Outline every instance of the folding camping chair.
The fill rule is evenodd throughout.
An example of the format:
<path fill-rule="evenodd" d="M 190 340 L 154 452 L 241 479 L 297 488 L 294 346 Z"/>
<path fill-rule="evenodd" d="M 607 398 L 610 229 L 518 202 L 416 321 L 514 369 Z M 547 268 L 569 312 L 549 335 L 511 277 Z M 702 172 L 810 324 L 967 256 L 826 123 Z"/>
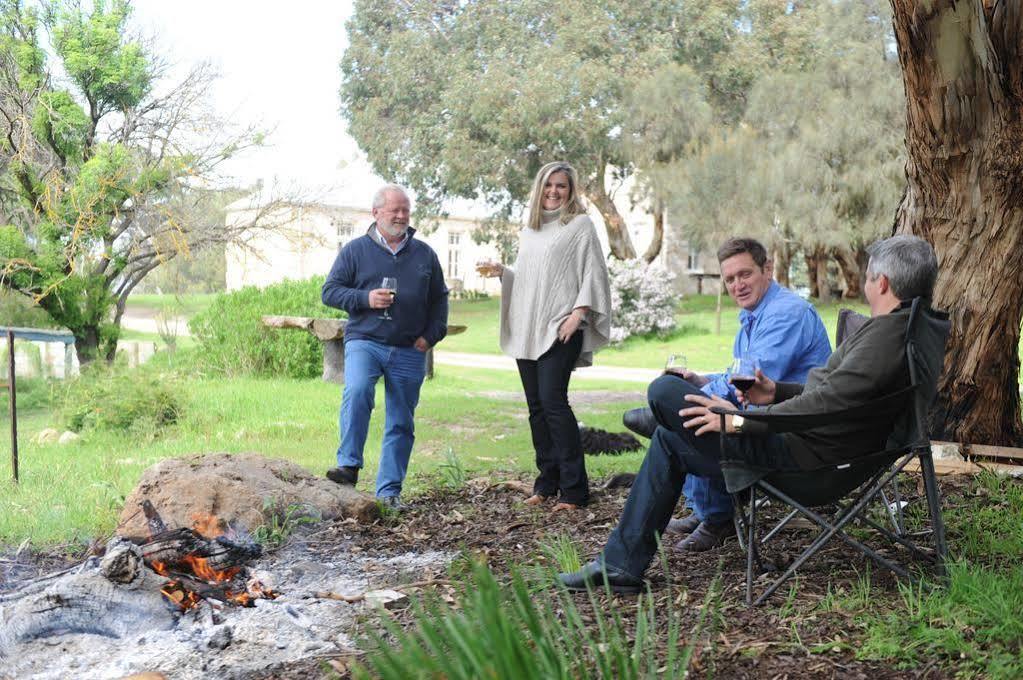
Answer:
<path fill-rule="evenodd" d="M 727 488 L 735 500 L 738 530 L 747 554 L 746 604 L 761 605 L 812 556 L 836 537 L 882 566 L 909 580 L 909 571 L 843 531 L 852 520 L 859 520 L 893 543 L 903 546 L 914 556 L 930 564 L 942 575 L 946 548 L 939 494 L 926 426 L 927 412 L 935 395 L 937 381 L 943 365 L 944 348 L 950 326 L 947 315 L 931 309 L 921 297 L 913 300 L 905 341 L 911 385 L 903 390 L 843 411 L 821 414 L 773 414 L 747 410 L 740 414 L 745 418 L 766 423 L 773 433 L 807 430 L 837 422 L 862 422 L 866 428 L 878 418 L 896 416 L 895 427 L 884 451 L 868 453 L 849 462 L 822 466 L 813 470 L 784 472 L 756 467 L 729 457 L 729 443 L 735 435 L 721 435 L 722 459 L 721 465 Z M 822 529 L 820 535 L 753 601 L 754 565 L 760 566 L 758 531 L 758 495 L 775 499 L 794 508 L 782 524 L 798 512 Z M 894 532 L 874 521 L 865 512 L 883 490 L 913 458 L 919 459 L 930 516 L 933 553 L 925 551 L 912 542 L 897 521 Z M 812 509 L 835 504 L 839 509 L 829 518 Z M 722 416 L 739 413 L 732 409 L 716 407 L 711 410 Z M 775 527 L 763 540 L 769 539 L 781 527 Z"/>

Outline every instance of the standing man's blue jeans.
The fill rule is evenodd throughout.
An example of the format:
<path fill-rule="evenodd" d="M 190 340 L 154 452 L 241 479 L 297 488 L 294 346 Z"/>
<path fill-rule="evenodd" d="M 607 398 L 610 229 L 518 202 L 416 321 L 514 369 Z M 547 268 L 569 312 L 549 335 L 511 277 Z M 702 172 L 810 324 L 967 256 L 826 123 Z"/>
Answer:
<path fill-rule="evenodd" d="M 426 355 L 413 347 L 398 347 L 367 340 L 353 340 L 344 343 L 345 363 L 345 381 L 340 417 L 341 439 L 337 454 L 338 466 L 363 468 L 363 454 L 371 412 L 374 408 L 375 388 L 378 378 L 382 375 L 385 381 L 385 425 L 375 494 L 379 497 L 399 496 L 414 443 L 414 416 L 426 370 Z"/>

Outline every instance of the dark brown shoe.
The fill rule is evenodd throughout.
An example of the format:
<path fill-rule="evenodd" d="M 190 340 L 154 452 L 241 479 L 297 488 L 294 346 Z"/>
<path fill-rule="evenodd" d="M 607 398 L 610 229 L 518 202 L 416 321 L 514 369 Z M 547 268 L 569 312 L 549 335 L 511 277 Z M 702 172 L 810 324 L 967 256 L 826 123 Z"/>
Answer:
<path fill-rule="evenodd" d="M 694 532 L 701 523 L 695 514 L 691 514 L 681 519 L 671 519 L 668 524 L 665 530 L 664 534 L 688 535 Z"/>
<path fill-rule="evenodd" d="M 704 521 L 699 524 L 695 531 L 686 538 L 675 545 L 674 549 L 681 552 L 693 553 L 709 551 L 721 545 L 728 537 L 734 533 L 734 525 L 730 521 L 714 524 Z"/>
<path fill-rule="evenodd" d="M 330 468 L 326 474 L 326 478 L 338 484 L 355 486 L 358 480 L 359 469 L 355 467 L 345 466 Z"/>

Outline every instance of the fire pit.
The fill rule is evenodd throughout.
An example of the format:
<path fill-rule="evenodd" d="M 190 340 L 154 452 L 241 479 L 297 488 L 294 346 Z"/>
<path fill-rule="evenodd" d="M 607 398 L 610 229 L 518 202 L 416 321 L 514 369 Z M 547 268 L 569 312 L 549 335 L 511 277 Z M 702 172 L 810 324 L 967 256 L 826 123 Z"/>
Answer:
<path fill-rule="evenodd" d="M 144 507 L 149 532 L 146 536 L 112 539 L 102 557 L 92 557 L 76 567 L 22 584 L 17 590 L 0 593 L 0 678 L 110 678 L 151 671 L 171 679 L 235 677 L 304 659 L 351 654 L 356 648 L 349 635 L 366 606 L 394 606 L 399 591 L 440 573 L 451 556 L 437 553 L 375 557 L 348 553 L 349 533 L 361 531 L 355 519 L 298 527 L 286 546 L 268 555 L 243 531 L 212 517 L 201 517 L 190 527 L 167 528 L 153 507 Z"/>
<path fill-rule="evenodd" d="M 260 598 L 274 599 L 277 595 L 263 579 L 250 575 L 244 563 L 262 556 L 262 548 L 247 533 L 229 525 L 210 515 L 195 516 L 192 528 L 168 529 L 151 502 L 144 500 L 141 505 L 151 534 L 140 542 L 144 564 L 169 582 L 160 590 L 168 601 L 182 611 L 193 608 L 205 600 L 218 607 L 226 603 L 251 607 L 254 600 Z"/>

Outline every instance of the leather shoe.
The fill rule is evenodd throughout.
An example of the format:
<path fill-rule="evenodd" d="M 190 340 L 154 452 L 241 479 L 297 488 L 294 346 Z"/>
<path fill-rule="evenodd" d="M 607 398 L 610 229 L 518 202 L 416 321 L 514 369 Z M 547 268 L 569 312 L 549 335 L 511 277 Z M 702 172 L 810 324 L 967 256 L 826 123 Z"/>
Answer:
<path fill-rule="evenodd" d="M 355 486 L 358 480 L 359 469 L 355 467 L 345 466 L 330 468 L 326 473 L 326 477 L 333 482 L 343 485 L 350 485 Z"/>
<path fill-rule="evenodd" d="M 671 519 L 668 524 L 664 533 L 668 534 L 687 535 L 693 533 L 701 523 L 695 514 L 691 514 L 681 519 Z"/>
<path fill-rule="evenodd" d="M 699 524 L 692 534 L 674 546 L 675 550 L 683 552 L 703 552 L 711 550 L 721 545 L 728 537 L 734 533 L 734 524 L 729 521 L 718 523 L 712 523 L 705 521 Z"/>
<path fill-rule="evenodd" d="M 639 593 L 643 588 L 644 583 L 642 579 L 637 579 L 610 565 L 606 565 L 599 561 L 591 561 L 579 570 L 571 573 L 560 573 L 557 578 L 569 591 L 583 591 L 608 587 L 613 593 Z"/>
<path fill-rule="evenodd" d="M 623 414 L 623 425 L 633 432 L 647 438 L 651 438 L 658 425 L 653 413 L 649 407 L 631 409 Z"/>

